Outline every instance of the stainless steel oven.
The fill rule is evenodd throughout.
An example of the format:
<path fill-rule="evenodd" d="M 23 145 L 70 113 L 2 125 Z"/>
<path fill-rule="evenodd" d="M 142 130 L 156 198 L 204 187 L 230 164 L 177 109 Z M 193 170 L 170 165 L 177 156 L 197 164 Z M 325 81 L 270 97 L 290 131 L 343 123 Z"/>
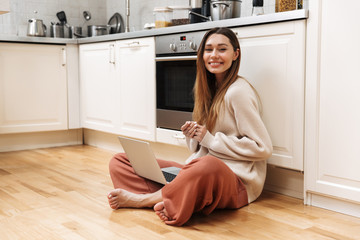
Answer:
<path fill-rule="evenodd" d="M 187 32 L 189 33 L 164 35 L 157 36 L 155 41 L 156 47 L 156 84 L 157 106 L 157 127 L 162 128 L 179 130 L 182 124 L 186 121 L 192 119 L 192 112 L 194 103 L 193 98 L 193 88 L 196 76 L 196 58 L 198 47 L 205 32 Z"/>

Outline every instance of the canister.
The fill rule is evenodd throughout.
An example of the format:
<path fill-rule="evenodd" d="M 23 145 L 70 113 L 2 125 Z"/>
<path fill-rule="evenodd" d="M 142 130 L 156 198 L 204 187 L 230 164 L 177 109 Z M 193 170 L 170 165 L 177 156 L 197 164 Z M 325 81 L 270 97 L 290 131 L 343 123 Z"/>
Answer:
<path fill-rule="evenodd" d="M 190 19 L 189 12 L 191 9 L 191 7 L 189 6 L 169 6 L 170 9 L 172 9 L 172 25 L 181 25 L 188 24 L 190 23 Z"/>
<path fill-rule="evenodd" d="M 155 28 L 160 28 L 165 27 L 172 26 L 172 9 L 168 7 L 155 7 L 153 11 L 155 18 Z"/>
<path fill-rule="evenodd" d="M 297 0 L 276 0 L 275 5 L 275 11 L 277 12 L 281 12 L 295 10 L 297 9 Z"/>

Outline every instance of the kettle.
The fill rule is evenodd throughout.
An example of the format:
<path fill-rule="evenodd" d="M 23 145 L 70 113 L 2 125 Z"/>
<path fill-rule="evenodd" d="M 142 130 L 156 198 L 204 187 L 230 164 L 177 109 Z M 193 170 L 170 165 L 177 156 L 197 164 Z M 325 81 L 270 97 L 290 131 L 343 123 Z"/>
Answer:
<path fill-rule="evenodd" d="M 41 37 L 45 37 L 46 35 L 46 25 L 44 25 L 42 20 L 38 19 L 29 19 L 28 21 L 27 36 Z"/>

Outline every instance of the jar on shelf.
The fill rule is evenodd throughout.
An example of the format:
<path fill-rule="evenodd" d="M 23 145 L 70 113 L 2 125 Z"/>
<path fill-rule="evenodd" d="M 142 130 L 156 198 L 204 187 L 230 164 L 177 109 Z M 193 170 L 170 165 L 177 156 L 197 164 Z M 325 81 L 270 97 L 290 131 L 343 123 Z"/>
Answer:
<path fill-rule="evenodd" d="M 287 11 L 296 10 L 297 8 L 298 1 L 296 0 L 276 0 L 275 5 L 275 11 L 278 12 L 282 12 Z"/>
<path fill-rule="evenodd" d="M 169 6 L 170 10 L 171 8 L 173 13 L 172 20 L 172 25 L 179 25 L 190 24 L 190 17 L 189 13 L 191 9 L 191 7 L 189 6 Z"/>
<path fill-rule="evenodd" d="M 155 18 L 155 28 L 161 28 L 165 27 L 172 26 L 172 9 L 168 7 L 155 7 L 153 11 Z"/>

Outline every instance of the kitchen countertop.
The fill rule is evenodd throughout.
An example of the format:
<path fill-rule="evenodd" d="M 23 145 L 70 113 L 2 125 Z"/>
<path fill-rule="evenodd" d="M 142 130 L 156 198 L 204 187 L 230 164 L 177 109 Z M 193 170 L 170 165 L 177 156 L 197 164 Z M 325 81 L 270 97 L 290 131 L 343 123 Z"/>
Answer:
<path fill-rule="evenodd" d="M 244 17 L 215 21 L 192 24 L 175 26 L 163 28 L 136 31 L 132 32 L 114 34 L 92 37 L 73 39 L 60 38 L 40 37 L 15 36 L 7 35 L 0 35 L 0 42 L 12 42 L 35 43 L 60 44 L 79 44 L 100 42 L 145 37 L 163 35 L 177 33 L 197 31 L 205 31 L 214 27 L 240 27 L 263 24 L 304 19 L 308 19 L 308 10 L 303 9 L 301 10 L 297 10 L 285 12 L 268 14 L 257 16 Z"/>

